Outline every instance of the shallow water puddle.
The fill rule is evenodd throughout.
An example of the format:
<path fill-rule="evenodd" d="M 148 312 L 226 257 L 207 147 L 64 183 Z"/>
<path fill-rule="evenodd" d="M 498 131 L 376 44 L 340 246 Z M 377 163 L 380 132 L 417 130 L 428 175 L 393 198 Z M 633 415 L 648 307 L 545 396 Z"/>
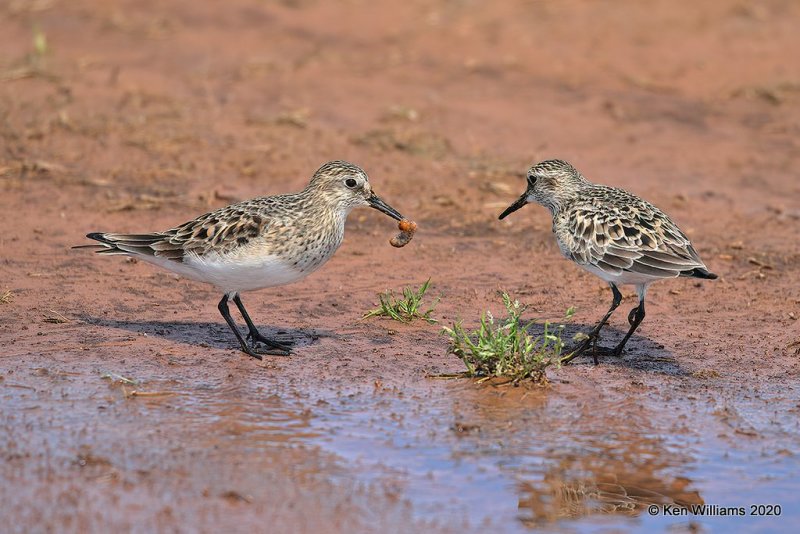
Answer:
<path fill-rule="evenodd" d="M 210 387 L 203 391 L 195 391 L 185 399 L 184 406 L 196 428 L 202 435 L 207 447 L 225 447 L 230 450 L 247 454 L 255 450 L 297 443 L 307 443 L 321 436 L 320 432 L 311 428 L 310 421 L 311 411 L 287 402 L 277 395 L 264 393 L 264 390 L 235 386 L 218 389 Z"/>
<path fill-rule="evenodd" d="M 143 391 L 170 395 L 130 397 L 98 375 L 45 374 L 14 372 L 0 390 L 4 407 L 0 440 L 9 460 L 4 472 L 10 480 L 36 480 L 41 469 L 58 477 L 84 477 L 80 505 L 89 509 L 107 486 L 117 488 L 116 498 L 129 505 L 198 496 L 270 508 L 276 495 L 272 484 L 293 482 L 292 492 L 320 492 L 325 503 L 331 492 L 316 483 L 327 480 L 344 492 L 367 488 L 357 505 L 381 507 L 406 502 L 413 519 L 460 531 L 488 527 L 523 532 L 544 527 L 572 531 L 633 527 L 654 529 L 697 526 L 710 530 L 779 531 L 800 520 L 800 404 L 796 390 L 785 384 L 704 388 L 701 384 L 662 375 L 648 378 L 649 385 L 575 378 L 544 389 L 480 386 L 468 381 L 423 380 L 397 387 L 352 386 L 346 391 L 323 381 L 284 383 L 251 373 L 214 379 L 183 380 L 155 378 L 136 386 Z M 59 497 L 61 485 L 35 484 L 4 494 L 9 506 Z M 688 507 L 706 504 L 706 512 L 721 513 L 720 507 L 742 508 L 746 517 L 680 515 Z M 749 506 L 780 504 L 781 517 L 753 517 L 750 512 L 778 512 Z M 110 521 L 111 509 L 103 509 L 97 521 Z M 64 408 L 57 418 L 47 406 Z"/>
<path fill-rule="evenodd" d="M 617 394 L 606 391 L 594 398 L 580 398 L 587 393 L 561 384 L 546 391 L 482 388 L 469 384 L 436 384 L 414 394 L 385 390 L 327 397 L 328 409 L 316 411 L 310 423 L 321 437 L 314 440 L 352 465 L 347 476 L 398 488 L 401 498 L 411 501 L 416 516 L 443 524 L 493 525 L 521 530 L 554 524 L 578 530 L 591 530 L 596 526 L 650 526 L 694 523 L 711 528 L 778 529 L 799 518 L 800 460 L 794 455 L 798 442 L 796 425 L 786 416 L 776 432 L 776 420 L 748 419 L 747 414 L 764 413 L 764 407 L 749 402 L 723 403 L 728 411 L 736 410 L 741 420 L 733 423 L 707 402 L 669 399 L 670 410 L 664 410 L 665 399 L 650 395 Z M 744 507 L 745 517 L 679 515 L 685 507 L 699 506 Z M 781 504 L 782 517 L 752 517 L 750 505 Z M 792 400 L 772 398 L 773 413 L 789 407 Z M 749 497 L 743 497 L 743 488 L 748 488 Z M 794 433 L 784 429 L 794 424 Z M 746 425 L 747 434 L 737 426 Z"/>
<path fill-rule="evenodd" d="M 659 390 L 559 383 L 545 390 L 475 385 L 471 382 L 426 380 L 412 388 L 358 388 L 344 392 L 309 385 L 303 393 L 268 392 L 255 382 L 230 387 L 193 389 L 176 404 L 181 420 L 196 430 L 198 447 L 219 449 L 226 460 L 248 463 L 255 471 L 269 466 L 269 449 L 311 446 L 334 456 L 334 463 L 320 462 L 297 468 L 309 476 L 371 487 L 410 504 L 415 518 L 443 526 L 492 527 L 521 531 L 547 526 L 585 532 L 610 527 L 658 527 L 676 525 L 759 531 L 779 530 L 800 517 L 800 462 L 796 400 L 784 391 L 779 394 L 729 394 L 729 398 L 714 398 L 712 390 L 688 399 L 667 386 Z M 687 508 L 704 505 L 707 512 L 722 513 L 717 507 L 744 508 L 745 517 L 682 515 Z M 750 505 L 780 504 L 782 517 L 752 517 Z"/>

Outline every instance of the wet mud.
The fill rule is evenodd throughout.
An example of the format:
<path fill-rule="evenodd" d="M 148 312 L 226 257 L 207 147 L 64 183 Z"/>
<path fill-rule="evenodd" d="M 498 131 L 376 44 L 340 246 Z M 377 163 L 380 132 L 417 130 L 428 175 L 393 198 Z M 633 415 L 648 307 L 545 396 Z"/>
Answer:
<path fill-rule="evenodd" d="M 719 0 L 680 6 L 672 2 L 433 2 L 389 3 L 237 0 L 225 2 L 7 2 L 0 7 L 0 221 L 0 515 L 8 532 L 272 530 L 287 532 L 407 532 L 660 530 L 777 532 L 795 529 L 800 521 L 800 393 L 800 240 L 800 144 L 800 78 L 786 53 L 799 47 L 800 6 L 788 0 L 751 3 Z M 524 188 L 523 172 L 533 161 L 553 156 L 569 160 L 590 179 L 628 189 L 662 207 L 687 233 L 719 281 L 669 280 L 650 287 L 647 317 L 621 358 L 583 359 L 549 372 L 549 387 L 510 387 L 433 377 L 462 370 L 439 327 L 459 319 L 475 325 L 482 310 L 499 311 L 501 290 L 530 305 L 529 318 L 559 320 L 570 305 L 578 309 L 566 332 L 584 331 L 606 311 L 612 296 L 602 282 L 560 258 L 545 209 L 529 206 L 502 223 L 496 217 Z M 239 199 L 302 189 L 315 168 L 330 159 L 349 159 L 365 168 L 377 193 L 419 225 L 413 240 L 400 250 L 388 245 L 397 223 L 369 209 L 352 212 L 343 246 L 329 263 L 300 284 L 245 294 L 243 300 L 264 333 L 297 342 L 294 355 L 256 361 L 241 353 L 217 310 L 215 290 L 125 258 L 102 258 L 72 248 L 87 232 L 162 230 Z M 382 290 L 420 284 L 430 277 L 439 325 L 360 318 Z M 662 511 L 702 504 L 746 508 L 747 516 L 666 516 Z M 610 345 L 623 336 L 635 297 L 630 287 L 603 340 Z M 751 504 L 779 504 L 779 517 L 749 516 Z"/>

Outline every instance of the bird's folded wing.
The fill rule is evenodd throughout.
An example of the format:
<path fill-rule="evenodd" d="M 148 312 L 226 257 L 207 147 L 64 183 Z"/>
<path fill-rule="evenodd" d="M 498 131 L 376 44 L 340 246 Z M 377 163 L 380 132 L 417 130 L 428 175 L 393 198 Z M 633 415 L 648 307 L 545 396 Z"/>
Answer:
<path fill-rule="evenodd" d="M 202 256 L 212 250 L 217 253 L 223 254 L 246 244 L 261 233 L 269 218 L 245 201 L 206 214 L 164 232 L 145 234 L 92 234 L 107 248 L 99 252 L 105 254 L 130 254 L 150 256 L 181 262 L 186 256 L 192 254 Z"/>
<path fill-rule="evenodd" d="M 649 203 L 644 210 L 629 207 L 618 209 L 588 203 L 570 211 L 569 217 L 558 236 L 569 256 L 579 265 L 592 265 L 612 275 L 619 275 L 623 272 L 632 272 L 662 278 L 679 276 L 683 272 L 704 266 L 689 240 L 674 223 Z"/>
<path fill-rule="evenodd" d="M 160 241 L 151 245 L 156 255 L 170 257 L 180 252 L 181 257 L 187 253 L 197 254 L 201 256 L 213 249 L 217 253 L 223 254 L 235 248 L 245 245 L 260 234 L 267 223 L 267 219 L 262 214 L 249 212 L 246 206 L 234 205 L 199 217 L 166 232 L 164 238 Z"/>

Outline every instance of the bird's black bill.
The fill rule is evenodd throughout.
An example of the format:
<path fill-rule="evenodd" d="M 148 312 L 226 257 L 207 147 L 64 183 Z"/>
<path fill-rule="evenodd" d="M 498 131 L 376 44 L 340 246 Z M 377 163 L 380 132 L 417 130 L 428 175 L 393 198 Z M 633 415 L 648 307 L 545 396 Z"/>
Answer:
<path fill-rule="evenodd" d="M 528 203 L 527 198 L 527 192 L 505 210 L 499 217 L 500 220 L 504 219 L 508 215 L 518 210 L 524 206 Z"/>
<path fill-rule="evenodd" d="M 373 208 L 399 221 L 405 218 L 396 210 L 387 204 L 375 194 L 372 194 L 367 200 L 368 204 Z"/>

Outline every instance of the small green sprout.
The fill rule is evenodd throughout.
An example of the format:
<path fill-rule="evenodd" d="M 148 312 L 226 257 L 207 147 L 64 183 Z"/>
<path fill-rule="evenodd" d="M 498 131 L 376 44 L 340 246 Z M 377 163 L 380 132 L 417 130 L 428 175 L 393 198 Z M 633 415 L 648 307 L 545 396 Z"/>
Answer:
<path fill-rule="evenodd" d="M 33 41 L 34 49 L 36 56 L 41 57 L 46 55 L 48 51 L 48 46 L 47 37 L 38 25 L 33 28 Z"/>
<path fill-rule="evenodd" d="M 367 312 L 363 315 L 362 319 L 379 316 L 388 317 L 394 320 L 407 323 L 412 321 L 417 318 L 423 319 L 429 323 L 433 324 L 438 321 L 432 318 L 431 314 L 441 298 L 436 298 L 426 311 L 422 312 L 423 307 L 422 302 L 424 296 L 430 284 L 430 278 L 416 290 L 407 287 L 402 289 L 402 298 L 396 297 L 393 291 L 389 290 L 378 295 L 380 306 Z"/>
<path fill-rule="evenodd" d="M 453 353 L 463 361 L 467 369 L 464 376 L 485 378 L 504 377 L 516 384 L 525 379 L 541 384 L 547 383 L 546 372 L 547 367 L 558 363 L 564 347 L 562 336 L 564 325 L 560 324 L 554 327 L 550 322 L 545 322 L 542 334 L 534 337 L 527 332 L 534 322 L 521 323 L 521 317 L 528 307 L 503 292 L 502 299 L 508 315 L 504 318 L 495 318 L 489 310 L 482 314 L 479 329 L 469 332 L 463 326 L 463 321 L 455 322 L 451 328 L 444 327 L 442 332 L 450 338 L 449 352 Z M 576 311 L 572 307 L 567 310 L 565 319 L 570 319 Z"/>

